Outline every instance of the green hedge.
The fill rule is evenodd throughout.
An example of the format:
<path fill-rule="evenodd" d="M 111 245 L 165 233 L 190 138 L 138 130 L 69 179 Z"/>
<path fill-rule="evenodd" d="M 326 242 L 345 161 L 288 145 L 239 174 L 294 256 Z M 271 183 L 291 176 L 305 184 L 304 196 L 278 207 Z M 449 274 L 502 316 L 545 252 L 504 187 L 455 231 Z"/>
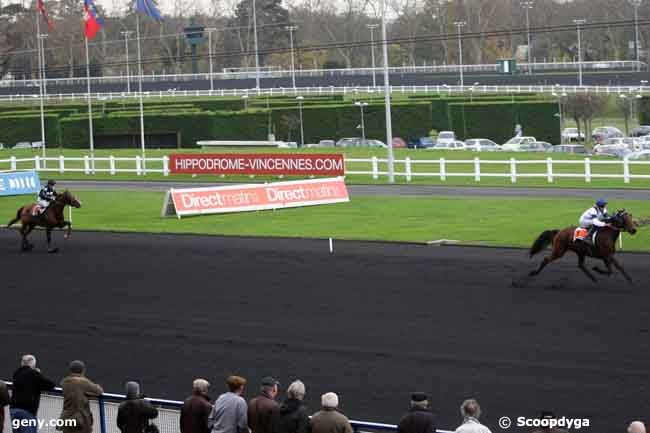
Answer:
<path fill-rule="evenodd" d="M 8 115 L 0 117 L 0 141 L 8 147 L 12 146 L 19 142 L 28 141 L 32 142 L 37 141 L 41 141 L 41 119 L 40 114 L 36 115 L 29 114 L 19 115 Z M 45 133 L 46 145 L 49 147 L 60 145 L 60 141 L 59 118 L 58 114 L 44 114 L 45 124 Z"/>
<path fill-rule="evenodd" d="M 522 125 L 524 135 L 535 137 L 539 140 L 555 144 L 560 143 L 559 118 L 553 115 L 557 112 L 557 104 L 552 102 L 518 102 L 514 103 L 508 102 L 475 102 L 473 103 L 457 103 L 449 104 L 449 117 L 450 129 L 456 132 L 457 137 L 462 140 L 473 138 L 488 138 L 498 143 L 502 143 L 514 136 L 514 130 L 517 123 Z"/>

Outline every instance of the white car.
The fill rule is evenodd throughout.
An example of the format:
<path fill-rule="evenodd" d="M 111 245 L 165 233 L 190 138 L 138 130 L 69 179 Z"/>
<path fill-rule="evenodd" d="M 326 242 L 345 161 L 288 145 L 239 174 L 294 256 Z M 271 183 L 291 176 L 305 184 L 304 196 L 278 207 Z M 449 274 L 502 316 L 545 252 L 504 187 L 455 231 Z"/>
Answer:
<path fill-rule="evenodd" d="M 32 144 L 29 142 L 19 142 L 11 148 L 14 149 L 28 149 L 32 148 Z"/>
<path fill-rule="evenodd" d="M 436 140 L 436 146 L 439 144 L 450 143 L 456 141 L 456 139 L 455 132 L 451 131 L 441 131 L 438 135 L 437 139 Z"/>
<path fill-rule="evenodd" d="M 487 139 L 467 139 L 465 143 L 467 150 L 478 151 L 497 151 L 501 150 L 500 146 L 496 143 L 491 140 Z"/>
<path fill-rule="evenodd" d="M 585 136 L 584 132 L 578 132 L 578 128 L 565 128 L 562 132 L 562 140 L 567 143 L 574 142 L 584 141 L 585 137 Z"/>
<path fill-rule="evenodd" d="M 466 145 L 462 141 L 454 140 L 455 141 L 448 142 L 438 143 L 434 146 L 426 149 L 424 150 L 464 150 L 466 149 Z"/>
<path fill-rule="evenodd" d="M 537 142 L 537 138 L 530 136 L 523 136 L 519 137 L 514 137 L 509 140 L 502 145 L 502 150 L 507 151 L 517 151 L 521 145 L 526 144 Z"/>
<path fill-rule="evenodd" d="M 602 145 L 617 146 L 623 149 L 635 150 L 637 143 L 640 143 L 640 140 L 634 138 L 626 137 L 618 137 L 612 138 L 605 139 Z"/>
<path fill-rule="evenodd" d="M 650 151 L 646 150 L 642 151 L 632 152 L 624 156 L 625 159 L 632 160 L 650 160 Z"/>
<path fill-rule="evenodd" d="M 598 145 L 593 148 L 593 154 L 597 156 L 608 156 L 623 157 L 631 152 L 627 147 L 622 147 L 619 145 Z"/>
<path fill-rule="evenodd" d="M 520 152 L 547 152 L 552 146 L 549 142 L 534 141 L 536 142 L 531 142 L 520 144 L 515 151 Z"/>
<path fill-rule="evenodd" d="M 563 145 L 558 145 L 554 146 L 547 151 L 557 153 L 565 153 L 572 154 L 587 155 L 588 152 L 584 145 L 578 145 L 574 144 L 570 145 L 567 144 Z"/>

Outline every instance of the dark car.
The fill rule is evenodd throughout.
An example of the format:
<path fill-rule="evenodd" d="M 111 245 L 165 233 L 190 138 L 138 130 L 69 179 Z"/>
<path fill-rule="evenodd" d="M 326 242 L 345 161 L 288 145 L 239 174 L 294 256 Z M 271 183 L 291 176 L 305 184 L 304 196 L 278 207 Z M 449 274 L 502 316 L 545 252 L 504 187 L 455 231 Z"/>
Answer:
<path fill-rule="evenodd" d="M 432 138 L 428 137 L 418 137 L 420 138 L 410 140 L 407 145 L 408 148 L 415 149 L 423 149 L 433 147 L 435 146 L 435 142 Z"/>
<path fill-rule="evenodd" d="M 631 137 L 639 137 L 643 136 L 650 135 L 650 125 L 642 125 L 633 129 L 630 134 Z"/>

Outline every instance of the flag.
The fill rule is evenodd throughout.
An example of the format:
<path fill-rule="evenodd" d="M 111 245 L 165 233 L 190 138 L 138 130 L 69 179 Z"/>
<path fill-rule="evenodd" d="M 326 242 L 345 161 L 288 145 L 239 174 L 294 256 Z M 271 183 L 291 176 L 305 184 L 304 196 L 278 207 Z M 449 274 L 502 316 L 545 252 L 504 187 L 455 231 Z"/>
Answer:
<path fill-rule="evenodd" d="M 92 40 L 100 29 L 101 29 L 104 23 L 103 19 L 100 17 L 92 0 L 84 0 L 84 11 L 85 33 L 87 39 Z"/>
<path fill-rule="evenodd" d="M 37 10 L 41 13 L 48 25 L 48 29 L 52 31 L 53 25 L 53 24 L 48 15 L 44 5 L 43 0 L 37 0 Z"/>
<path fill-rule="evenodd" d="M 136 0 L 135 7 L 136 11 L 147 15 L 157 21 L 163 21 L 162 15 L 156 6 L 153 2 L 153 0 Z"/>

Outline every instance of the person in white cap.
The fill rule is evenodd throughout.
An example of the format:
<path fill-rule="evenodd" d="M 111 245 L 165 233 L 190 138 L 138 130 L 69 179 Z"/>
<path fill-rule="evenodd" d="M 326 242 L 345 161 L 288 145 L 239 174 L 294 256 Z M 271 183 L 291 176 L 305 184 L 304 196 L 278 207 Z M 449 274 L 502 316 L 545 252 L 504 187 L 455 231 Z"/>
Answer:
<path fill-rule="evenodd" d="M 633 421 L 633 423 L 632 421 L 628 427 L 627 432 L 628 433 L 646 433 L 646 429 L 644 423 L 640 421 Z"/>
<path fill-rule="evenodd" d="M 311 433 L 353 433 L 352 427 L 347 417 L 341 413 L 337 411 L 339 400 L 338 395 L 332 392 L 321 395 L 321 400 L 322 410 L 314 414 L 310 421 L 310 427 Z"/>

